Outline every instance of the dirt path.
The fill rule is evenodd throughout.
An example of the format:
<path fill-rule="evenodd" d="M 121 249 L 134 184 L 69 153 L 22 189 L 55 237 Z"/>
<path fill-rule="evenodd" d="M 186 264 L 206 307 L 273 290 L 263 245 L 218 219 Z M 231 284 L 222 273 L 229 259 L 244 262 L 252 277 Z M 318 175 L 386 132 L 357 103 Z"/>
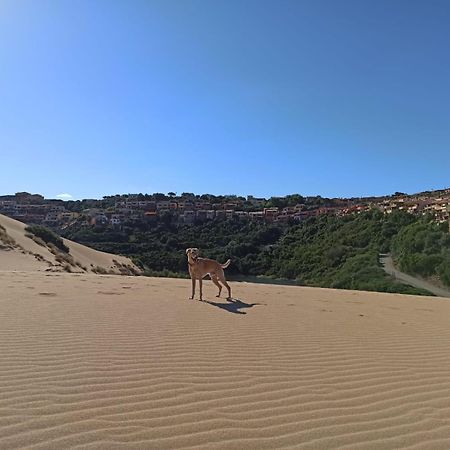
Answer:
<path fill-rule="evenodd" d="M 400 282 L 404 283 L 415 287 L 424 289 L 440 297 L 445 297 L 450 298 L 450 291 L 439 287 L 419 278 L 416 278 L 400 271 L 395 268 L 392 258 L 389 254 L 381 254 L 380 257 L 380 261 L 386 273 L 392 276 Z"/>

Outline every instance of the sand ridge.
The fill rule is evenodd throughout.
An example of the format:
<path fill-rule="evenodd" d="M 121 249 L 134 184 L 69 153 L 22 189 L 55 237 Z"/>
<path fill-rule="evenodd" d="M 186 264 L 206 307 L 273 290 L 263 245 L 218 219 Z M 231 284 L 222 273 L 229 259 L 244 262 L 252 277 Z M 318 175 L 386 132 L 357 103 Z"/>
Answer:
<path fill-rule="evenodd" d="M 11 238 L 15 244 L 6 247 L 0 238 L 0 270 L 10 271 L 15 270 L 24 271 L 22 270 L 38 271 L 42 270 L 63 271 L 66 267 L 72 272 L 86 272 L 101 271 L 105 273 L 114 273 L 119 274 L 124 271 L 129 272 L 129 267 L 138 274 L 140 271 L 129 258 L 98 251 L 67 239 L 63 239 L 64 244 L 71 250 L 69 250 L 71 265 L 64 261 L 58 261 L 55 255 L 47 247 L 40 245 L 33 240 L 27 237 L 26 224 L 0 214 L 0 225 L 5 231 L 7 238 Z"/>
<path fill-rule="evenodd" d="M 0 276 L 0 448 L 48 449 L 52 448 L 131 449 L 201 448 L 208 449 L 320 448 L 450 448 L 450 383 L 449 332 L 450 303 L 445 299 L 323 289 L 233 283 L 234 302 L 214 298 L 215 287 L 205 282 L 205 302 L 188 300 L 190 281 L 182 280 L 71 274 L 3 272 Z"/>

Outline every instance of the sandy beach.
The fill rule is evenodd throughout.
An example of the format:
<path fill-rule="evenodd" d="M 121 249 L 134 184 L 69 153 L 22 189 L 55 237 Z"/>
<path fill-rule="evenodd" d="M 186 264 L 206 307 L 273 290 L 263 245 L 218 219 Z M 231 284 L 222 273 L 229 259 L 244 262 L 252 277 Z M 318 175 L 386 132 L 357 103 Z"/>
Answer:
<path fill-rule="evenodd" d="M 215 286 L 205 282 L 205 302 L 188 300 L 190 280 L 184 280 L 37 272 L 0 272 L 0 449 L 122 449 L 158 449 L 181 448 L 228 449 L 303 448 L 307 449 L 350 448 L 357 449 L 450 448 L 450 326 L 450 302 L 444 299 L 324 289 L 233 283 L 234 302 L 214 298 Z"/>

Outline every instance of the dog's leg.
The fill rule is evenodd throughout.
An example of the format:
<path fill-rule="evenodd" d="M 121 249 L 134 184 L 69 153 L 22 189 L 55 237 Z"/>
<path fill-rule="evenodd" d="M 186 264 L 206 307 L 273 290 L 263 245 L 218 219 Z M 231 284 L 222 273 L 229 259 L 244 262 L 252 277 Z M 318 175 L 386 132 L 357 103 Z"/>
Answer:
<path fill-rule="evenodd" d="M 190 299 L 194 299 L 195 293 L 195 281 L 196 281 L 194 277 L 192 279 L 191 277 L 192 285 L 192 294 L 190 298 Z"/>
<path fill-rule="evenodd" d="M 222 281 L 226 288 L 227 288 L 228 292 L 228 299 L 232 299 L 231 290 L 231 289 L 227 282 L 225 281 L 227 280 L 224 280 Z"/>
<path fill-rule="evenodd" d="M 202 295 L 202 280 L 200 277 L 199 282 L 200 297 L 200 301 L 202 301 L 203 300 Z"/>
<path fill-rule="evenodd" d="M 228 292 L 228 299 L 230 299 L 232 298 L 231 293 L 231 289 L 226 280 L 223 271 L 221 272 L 223 273 L 218 273 L 218 276 L 222 284 L 227 288 Z"/>
<path fill-rule="evenodd" d="M 222 288 L 222 285 L 220 284 L 216 275 L 211 275 L 211 279 L 215 285 L 219 288 L 219 292 L 217 296 L 215 297 L 220 297 Z"/>

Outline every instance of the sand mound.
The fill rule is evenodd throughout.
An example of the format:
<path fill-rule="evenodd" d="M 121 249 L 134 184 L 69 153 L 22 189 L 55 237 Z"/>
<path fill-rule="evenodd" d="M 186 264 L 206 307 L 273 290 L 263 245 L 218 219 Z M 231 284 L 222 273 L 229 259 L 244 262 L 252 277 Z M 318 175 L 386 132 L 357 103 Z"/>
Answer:
<path fill-rule="evenodd" d="M 216 288 L 205 282 L 205 302 L 186 300 L 190 292 L 190 281 L 134 277 L 0 272 L 0 448 L 40 449 L 166 449 L 170 448 L 237 449 L 294 448 L 314 449 L 343 448 L 349 449 L 450 448 L 450 388 L 449 327 L 450 302 L 445 299 L 333 290 L 234 283 L 233 291 L 239 298 L 231 302 L 213 297 Z"/>
<path fill-rule="evenodd" d="M 55 250 L 41 242 L 41 246 L 37 241 L 30 238 L 26 230 L 27 225 L 23 223 L 0 214 L 0 270 L 44 270 L 77 272 L 118 273 L 130 274 L 134 271 L 139 274 L 139 270 L 128 258 L 98 251 L 66 239 L 62 240 L 69 249 L 69 253 L 65 254 Z"/>

